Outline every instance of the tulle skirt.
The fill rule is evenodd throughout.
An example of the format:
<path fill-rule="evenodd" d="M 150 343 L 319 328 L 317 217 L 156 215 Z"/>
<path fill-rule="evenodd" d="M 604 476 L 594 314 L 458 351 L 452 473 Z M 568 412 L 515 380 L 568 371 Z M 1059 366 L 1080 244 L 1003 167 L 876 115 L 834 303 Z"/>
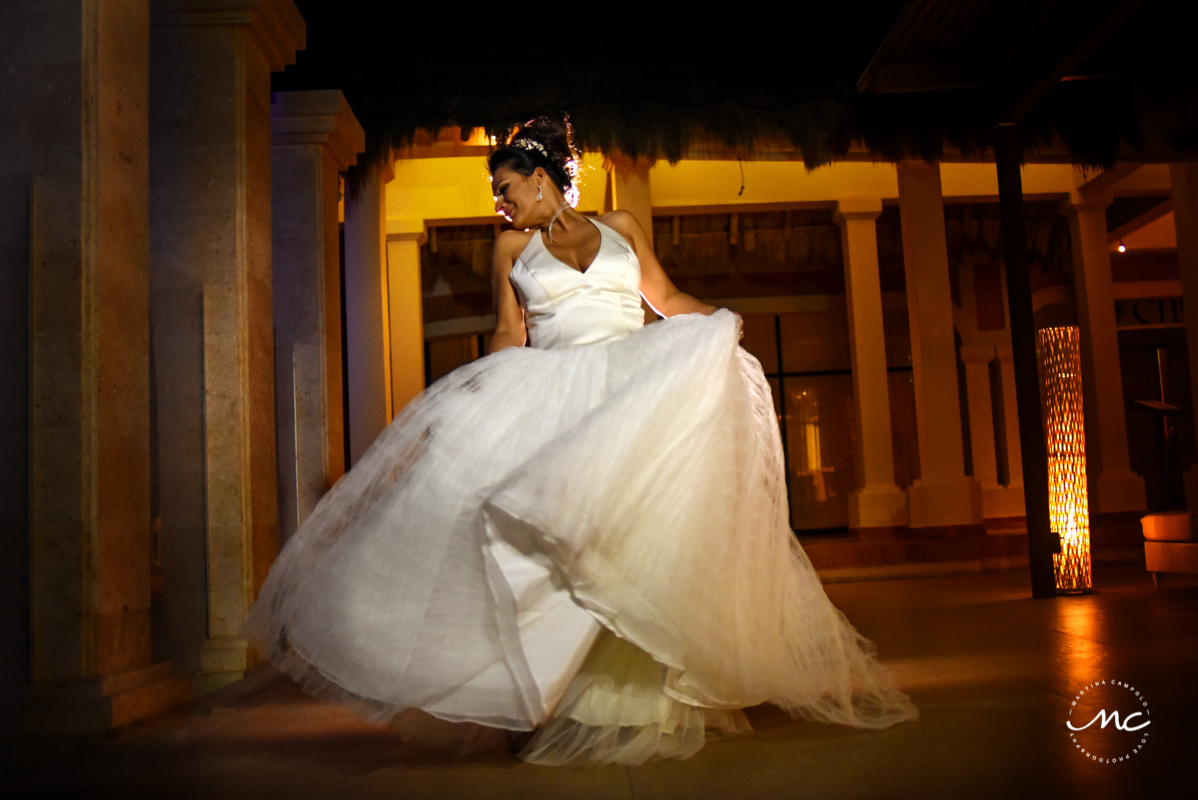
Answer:
<path fill-rule="evenodd" d="M 615 342 L 557 350 L 509 348 L 464 366 L 437 382 L 412 402 L 326 496 L 287 544 L 266 581 L 245 629 L 269 658 L 315 693 L 352 703 L 379 721 L 415 708 L 441 719 L 536 732 L 521 757 L 546 764 L 634 763 L 694 754 L 709 736 L 749 729 L 741 709 L 768 701 L 801 718 L 879 729 L 918 716 L 874 651 L 827 597 L 813 568 L 789 528 L 781 446 L 773 402 L 759 363 L 738 346 L 740 328 L 737 316 L 724 311 L 666 319 Z"/>

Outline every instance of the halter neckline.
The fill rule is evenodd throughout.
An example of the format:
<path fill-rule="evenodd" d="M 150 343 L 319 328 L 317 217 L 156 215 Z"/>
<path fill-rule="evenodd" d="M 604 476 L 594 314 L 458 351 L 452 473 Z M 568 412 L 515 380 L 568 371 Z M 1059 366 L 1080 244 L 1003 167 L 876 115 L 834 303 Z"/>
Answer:
<path fill-rule="evenodd" d="M 549 257 L 571 270 L 577 272 L 581 275 L 586 275 L 589 270 L 599 258 L 603 246 L 604 236 L 602 228 L 605 227 L 600 222 L 585 215 L 582 215 L 585 220 L 594 226 L 600 237 L 600 247 L 585 268 L 573 267 L 556 256 L 549 250 L 548 246 L 542 237 L 542 233 L 538 227 L 535 237 Z"/>

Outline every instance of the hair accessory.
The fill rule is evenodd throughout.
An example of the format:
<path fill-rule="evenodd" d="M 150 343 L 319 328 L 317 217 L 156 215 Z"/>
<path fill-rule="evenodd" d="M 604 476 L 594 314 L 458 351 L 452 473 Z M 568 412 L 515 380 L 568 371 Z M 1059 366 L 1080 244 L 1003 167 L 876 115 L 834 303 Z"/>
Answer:
<path fill-rule="evenodd" d="M 526 150 L 535 150 L 548 159 L 549 155 L 545 147 L 537 141 L 527 138 L 523 138 L 512 142 L 508 146 L 512 148 L 516 148 Z"/>

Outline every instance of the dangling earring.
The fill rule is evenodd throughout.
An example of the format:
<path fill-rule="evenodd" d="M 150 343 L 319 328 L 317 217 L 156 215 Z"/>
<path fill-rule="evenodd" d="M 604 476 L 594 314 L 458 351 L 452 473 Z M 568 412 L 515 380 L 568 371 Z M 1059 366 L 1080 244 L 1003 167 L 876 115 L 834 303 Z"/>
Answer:
<path fill-rule="evenodd" d="M 536 197 L 536 201 L 538 202 L 542 201 L 542 189 L 541 184 L 538 184 L 538 192 Z"/>

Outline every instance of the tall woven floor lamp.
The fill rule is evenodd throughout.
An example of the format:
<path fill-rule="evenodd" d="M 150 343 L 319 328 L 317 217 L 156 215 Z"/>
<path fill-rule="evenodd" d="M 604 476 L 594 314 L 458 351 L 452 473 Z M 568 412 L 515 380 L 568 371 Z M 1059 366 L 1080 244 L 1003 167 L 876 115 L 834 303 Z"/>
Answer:
<path fill-rule="evenodd" d="M 1037 352 L 1042 382 L 1049 474 L 1049 501 L 1052 530 L 1060 537 L 1061 551 L 1053 555 L 1057 594 L 1083 594 L 1093 592 L 1087 490 L 1084 421 L 1079 329 L 1074 326 L 1062 326 L 1037 330 Z"/>

